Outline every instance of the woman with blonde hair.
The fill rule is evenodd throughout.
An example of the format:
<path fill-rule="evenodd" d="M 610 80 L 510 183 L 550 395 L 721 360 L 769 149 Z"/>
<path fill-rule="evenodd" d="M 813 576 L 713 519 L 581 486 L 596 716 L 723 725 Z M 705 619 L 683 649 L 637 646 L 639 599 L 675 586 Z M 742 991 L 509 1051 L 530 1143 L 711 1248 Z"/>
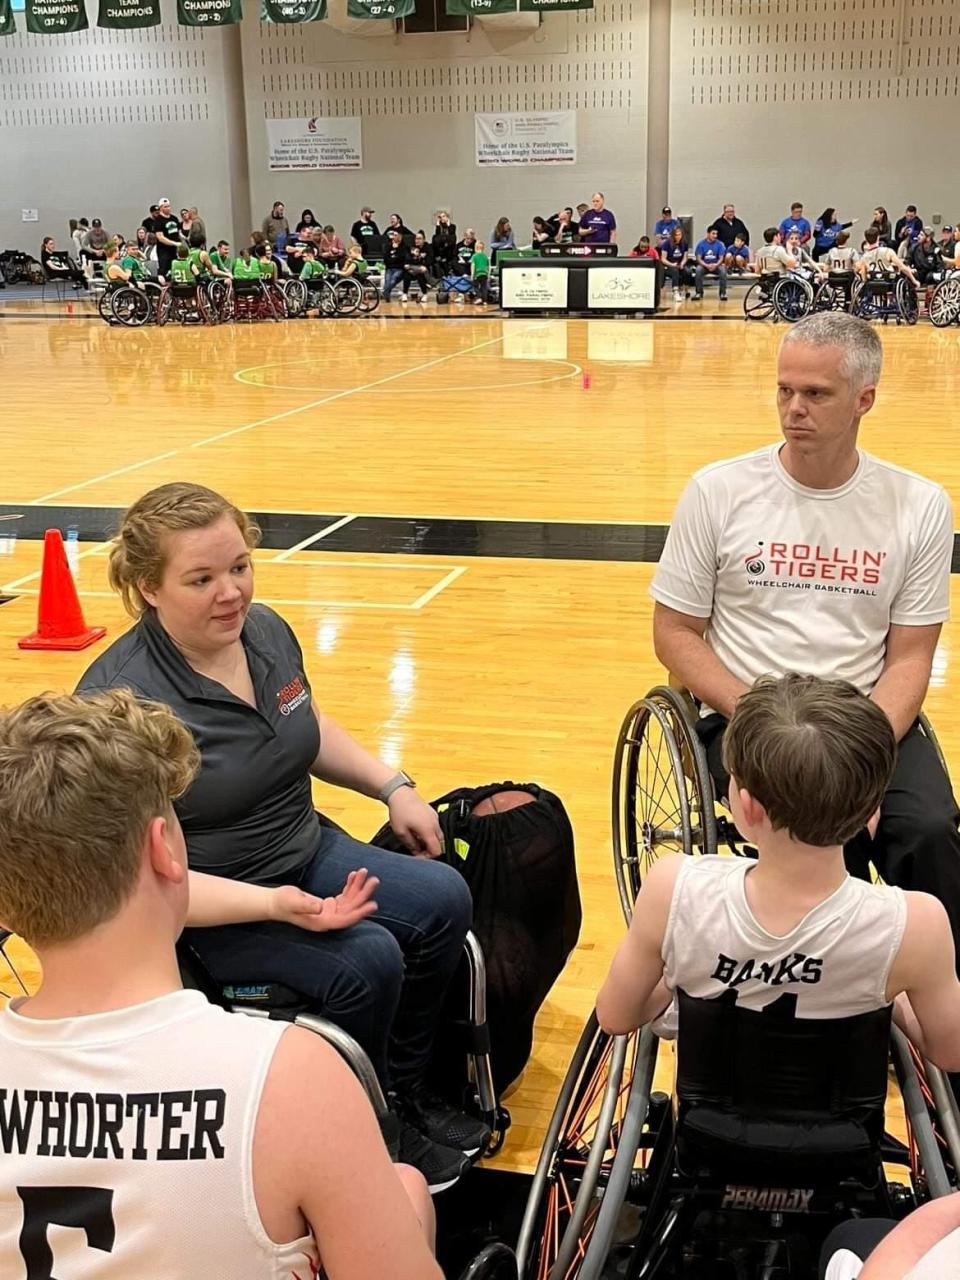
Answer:
<path fill-rule="evenodd" d="M 175 482 L 150 491 L 127 509 L 111 551 L 108 576 L 136 622 L 84 673 L 80 691 L 123 686 L 170 707 L 192 732 L 202 757 L 197 778 L 176 806 L 192 870 L 257 886 L 293 885 L 321 899 L 337 895 L 357 877 L 373 876 L 377 906 L 347 929 L 319 933 L 274 920 L 192 929 L 190 941 L 218 983 L 276 982 L 294 989 L 356 1038 L 369 1054 L 401 1117 L 400 1159 L 419 1168 L 434 1191 L 455 1183 L 487 1136 L 485 1128 L 432 1095 L 423 1085 L 437 1021 L 471 921 L 470 895 L 458 872 L 439 861 L 441 833 L 435 811 L 417 795 L 412 778 L 375 758 L 315 704 L 300 645 L 288 624 L 272 609 L 254 602 L 253 553 L 261 534 L 248 516 L 220 494 L 199 485 Z M 407 858 L 362 844 L 319 819 L 312 802 L 311 775 L 385 803 L 392 828 L 415 857 Z"/>

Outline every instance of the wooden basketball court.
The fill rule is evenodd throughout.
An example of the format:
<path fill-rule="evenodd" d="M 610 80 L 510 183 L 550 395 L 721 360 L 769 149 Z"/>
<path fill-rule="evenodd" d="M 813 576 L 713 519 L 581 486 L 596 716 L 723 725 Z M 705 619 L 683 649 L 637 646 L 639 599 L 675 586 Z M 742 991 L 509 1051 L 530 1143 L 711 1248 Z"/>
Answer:
<path fill-rule="evenodd" d="M 105 582 L 105 542 L 121 508 L 155 484 L 190 479 L 221 489 L 248 510 L 265 513 L 266 540 L 256 559 L 258 598 L 283 612 L 300 637 L 316 696 L 361 742 L 414 774 L 428 797 L 457 785 L 510 778 L 538 780 L 562 796 L 574 821 L 585 915 L 581 943 L 540 1015 L 533 1061 L 509 1104 L 515 1118 L 500 1167 L 531 1170 L 567 1060 L 623 928 L 610 857 L 610 773 L 616 730 L 629 705 L 664 676 L 652 653 L 648 586 L 674 502 L 692 471 L 713 460 L 753 449 L 777 437 L 774 360 L 781 330 L 741 321 L 734 302 L 723 317 L 645 321 L 513 320 L 473 316 L 127 331 L 86 319 L 7 318 L 0 325 L 5 411 L 0 424 L 0 600 L 0 675 L 5 703 L 44 689 L 69 689 L 94 655 L 19 652 L 15 639 L 33 629 L 44 524 L 76 530 L 70 548 L 87 618 L 117 636 L 128 622 Z M 886 364 L 880 397 L 861 438 L 868 450 L 935 478 L 960 497 L 960 330 L 884 329 Z M 950 662 L 960 623 L 945 626 L 927 706 L 955 775 L 960 767 L 960 718 L 950 696 Z M 373 802 L 317 785 L 318 805 L 360 837 L 377 830 L 382 812 Z M 11 950 L 30 982 L 38 975 L 24 947 Z M 16 984 L 0 972 L 5 993 Z"/>

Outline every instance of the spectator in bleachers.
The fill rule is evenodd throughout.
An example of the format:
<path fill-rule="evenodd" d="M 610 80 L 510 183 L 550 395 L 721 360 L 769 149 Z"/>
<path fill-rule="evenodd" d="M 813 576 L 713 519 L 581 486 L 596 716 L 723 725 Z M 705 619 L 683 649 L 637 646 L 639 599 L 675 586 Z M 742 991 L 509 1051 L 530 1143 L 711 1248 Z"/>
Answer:
<path fill-rule="evenodd" d="M 673 215 L 670 206 L 663 206 L 661 213 L 661 218 L 656 221 L 654 229 L 654 243 L 659 252 L 667 245 L 675 228 L 682 225 Z"/>
<path fill-rule="evenodd" d="M 509 219 L 504 216 L 499 219 L 492 233 L 490 243 L 491 258 L 495 263 L 497 253 L 502 249 L 511 250 L 515 248 L 515 237 Z"/>
<path fill-rule="evenodd" d="M 69 218 L 68 223 L 69 233 L 73 247 L 73 255 L 79 262 L 83 231 L 80 230 L 80 224 L 77 218 Z"/>
<path fill-rule="evenodd" d="M 457 260 L 457 228 L 450 218 L 449 211 L 439 209 L 431 243 L 433 251 L 435 271 L 440 278 L 451 273 Z"/>
<path fill-rule="evenodd" d="M 531 242 L 533 247 L 537 247 L 543 244 L 548 243 L 555 242 L 555 233 L 546 219 L 539 215 L 533 217 L 532 224 Z"/>
<path fill-rule="evenodd" d="M 942 227 L 941 232 L 940 251 L 946 265 L 952 268 L 956 265 L 956 256 L 957 242 L 955 238 L 955 228 L 949 224 Z"/>
<path fill-rule="evenodd" d="M 924 286 L 934 283 L 943 271 L 944 266 L 939 244 L 935 241 L 933 227 L 924 227 L 920 236 L 912 248 L 909 261 L 920 284 Z"/>
<path fill-rule="evenodd" d="M 286 262 L 291 275 L 298 277 L 301 271 L 304 251 L 307 246 L 316 247 L 313 238 L 314 231 L 312 227 L 308 226 L 302 230 L 298 230 L 289 237 L 286 244 Z"/>
<path fill-rule="evenodd" d="M 275 201 L 272 207 L 271 213 L 262 221 L 262 234 L 273 250 L 283 252 L 290 229 L 289 223 L 285 215 L 285 207 L 282 201 Z"/>
<path fill-rule="evenodd" d="M 688 265 L 689 247 L 685 241 L 682 225 L 678 224 L 674 228 L 667 243 L 661 251 L 661 259 L 666 275 L 672 283 L 675 299 L 679 301 L 682 293 L 690 283 L 690 273 Z"/>
<path fill-rule="evenodd" d="M 155 239 L 157 252 L 158 272 L 159 276 L 164 279 L 168 276 L 171 264 L 176 255 L 181 236 L 179 220 L 173 214 L 169 198 L 163 196 L 158 203 L 158 212 L 151 229 Z"/>
<path fill-rule="evenodd" d="M 460 276 L 467 276 L 471 275 L 470 266 L 471 260 L 476 249 L 477 239 L 473 228 L 466 228 L 463 237 L 456 245 L 456 260 L 454 269 Z"/>
<path fill-rule="evenodd" d="M 781 234 L 778 227 L 767 227 L 763 233 L 764 245 L 757 251 L 756 260 L 756 269 L 759 274 L 775 274 L 779 275 L 795 269 L 799 265 L 796 259 L 789 254 L 783 245 Z"/>
<path fill-rule="evenodd" d="M 327 224 L 323 229 L 318 242 L 318 257 L 328 269 L 335 270 L 342 266 L 346 258 L 346 248 L 342 239 L 336 232 L 333 224 Z"/>
<path fill-rule="evenodd" d="M 906 206 L 905 214 L 896 222 L 894 234 L 894 247 L 899 249 L 905 241 L 909 241 L 911 249 L 923 232 L 923 223 L 918 215 L 916 206 L 911 204 Z"/>
<path fill-rule="evenodd" d="M 741 275 L 750 269 L 751 255 L 749 246 L 740 235 L 736 236 L 732 245 L 728 247 L 724 256 L 724 264 L 728 272 Z"/>
<path fill-rule="evenodd" d="M 141 253 L 146 257 L 148 251 L 151 246 L 150 241 L 150 234 L 142 224 L 137 229 L 134 243 Z"/>
<path fill-rule="evenodd" d="M 631 249 L 627 255 L 630 258 L 646 258 L 660 263 L 660 255 L 652 245 L 649 237 L 644 234 L 639 240 L 635 246 Z"/>
<path fill-rule="evenodd" d="M 748 229 L 741 219 L 736 216 L 735 207 L 732 203 L 728 203 L 723 206 L 723 213 L 707 230 L 715 230 L 722 245 L 726 248 L 732 245 L 737 235 L 741 236 L 748 245 L 750 241 L 750 234 Z"/>
<path fill-rule="evenodd" d="M 187 240 L 190 247 L 195 249 L 206 248 L 207 236 L 205 221 L 199 214 L 198 207 L 194 206 L 189 209 L 190 228 Z"/>
<path fill-rule="evenodd" d="M 103 228 L 101 219 L 94 218 L 89 229 L 82 239 L 81 258 L 88 264 L 103 263 L 106 258 L 106 250 L 109 238 L 106 232 Z"/>
<path fill-rule="evenodd" d="M 789 239 L 790 235 L 795 232 L 798 234 L 800 244 L 806 246 L 812 237 L 812 228 L 810 222 L 803 215 L 803 206 L 801 202 L 794 202 L 791 207 L 789 216 L 783 219 L 779 225 L 779 229 L 785 241 Z"/>
<path fill-rule="evenodd" d="M 154 204 L 149 206 L 149 211 L 147 216 L 142 220 L 141 225 L 149 234 L 152 234 L 153 228 L 153 223 L 159 213 L 159 209 L 158 205 Z"/>
<path fill-rule="evenodd" d="M 40 259 L 45 275 L 51 280 L 71 280 L 74 289 L 81 290 L 87 288 L 87 281 L 83 272 L 64 250 L 56 250 L 54 237 L 48 236 L 42 240 Z"/>
<path fill-rule="evenodd" d="M 298 234 L 308 230 L 311 232 L 318 227 L 317 221 L 313 212 L 310 208 L 304 208 L 301 213 L 301 217 L 296 226 L 295 230 Z"/>
<path fill-rule="evenodd" d="M 840 222 L 837 217 L 835 208 L 827 207 L 815 223 L 813 236 L 814 242 L 811 252 L 814 261 L 818 261 L 833 248 L 840 232 L 848 229 L 857 223 L 858 219 L 854 219 L 848 222 Z"/>
<path fill-rule="evenodd" d="M 384 250 L 384 276 L 383 295 L 384 301 L 389 302 L 394 289 L 399 283 L 401 287 L 400 301 L 407 302 L 409 279 L 407 269 L 409 253 L 399 226 L 390 228 L 387 232 Z"/>
<path fill-rule="evenodd" d="M 725 301 L 727 296 L 727 271 L 724 265 L 725 248 L 718 236 L 717 228 L 712 226 L 707 230 L 706 237 L 696 245 L 695 295 L 697 300 L 702 300 L 705 275 L 715 276 L 718 280 L 720 301 Z"/>
<path fill-rule="evenodd" d="M 421 304 L 425 302 L 429 288 L 432 269 L 432 251 L 426 240 L 424 231 L 420 230 L 415 235 L 413 245 L 409 247 L 407 267 L 408 282 L 407 293 L 412 283 L 418 283 L 418 299 Z"/>
<path fill-rule="evenodd" d="M 475 249 L 470 261 L 470 272 L 474 293 L 473 301 L 477 306 L 487 303 L 490 266 L 490 258 L 486 251 L 484 242 L 476 240 Z"/>
<path fill-rule="evenodd" d="M 879 244 L 893 246 L 893 234 L 889 217 L 885 208 L 878 206 L 875 210 L 873 218 L 869 225 L 875 227 L 878 233 Z M 860 248 L 865 248 L 865 237 Z"/>
<path fill-rule="evenodd" d="M 598 192 L 591 197 L 591 207 L 580 219 L 578 232 L 582 241 L 589 244 L 617 244 L 617 224 L 613 212 L 605 207 L 604 193 Z"/>
<path fill-rule="evenodd" d="M 188 243 L 191 223 L 188 208 L 182 208 L 180 211 L 180 224 L 181 236 Z"/>
<path fill-rule="evenodd" d="M 555 237 L 556 242 L 560 244 L 569 244 L 579 240 L 579 224 L 574 218 L 573 208 L 568 206 L 558 211 L 554 220 L 556 228 Z"/>
<path fill-rule="evenodd" d="M 379 257 L 382 251 L 382 242 L 381 235 L 378 225 L 373 219 L 374 210 L 368 206 L 363 206 L 360 211 L 358 219 L 352 224 L 350 232 L 353 242 L 360 246 L 363 256 Z"/>
<path fill-rule="evenodd" d="M 405 225 L 401 216 L 399 213 L 390 213 L 388 221 L 388 233 L 393 230 L 398 230 L 408 251 L 413 242 L 414 233 Z"/>

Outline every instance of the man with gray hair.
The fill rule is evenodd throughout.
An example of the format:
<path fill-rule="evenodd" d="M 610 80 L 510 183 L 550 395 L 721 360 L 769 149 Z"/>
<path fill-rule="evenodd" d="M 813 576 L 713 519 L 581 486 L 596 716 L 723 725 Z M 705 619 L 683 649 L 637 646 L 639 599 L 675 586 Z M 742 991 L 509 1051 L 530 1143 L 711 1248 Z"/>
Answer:
<path fill-rule="evenodd" d="M 660 660 L 703 704 L 698 726 L 718 788 L 726 786 L 720 755 L 723 731 L 738 699 L 762 674 L 794 671 L 852 682 L 887 714 L 898 740 L 898 763 L 873 836 L 863 831 L 846 848 L 849 869 L 864 874 L 870 860 L 887 882 L 937 895 L 948 910 L 956 943 L 960 941 L 960 813 L 936 751 L 917 725 L 942 624 L 949 615 L 949 580 L 953 547 L 953 520 L 950 500 L 940 485 L 862 452 L 856 444 L 860 423 L 875 403 L 882 362 L 882 344 L 870 324 L 844 313 L 819 313 L 788 329 L 779 352 L 777 402 L 783 440 L 749 454 L 710 465 L 695 475 L 681 497 L 653 582 L 655 650 Z"/>

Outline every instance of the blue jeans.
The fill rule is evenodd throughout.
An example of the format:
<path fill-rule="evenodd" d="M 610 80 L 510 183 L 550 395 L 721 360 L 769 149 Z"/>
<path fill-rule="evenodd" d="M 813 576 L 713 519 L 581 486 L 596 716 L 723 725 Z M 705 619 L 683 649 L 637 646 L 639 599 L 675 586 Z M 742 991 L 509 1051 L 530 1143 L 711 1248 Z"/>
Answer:
<path fill-rule="evenodd" d="M 383 299 L 389 302 L 392 291 L 399 282 L 401 285 L 401 292 L 407 293 L 409 283 L 407 273 L 404 268 L 392 267 L 386 267 L 384 275 Z"/>
<path fill-rule="evenodd" d="M 421 1081 L 431 1054 L 438 1015 L 458 964 L 473 915 L 469 888 L 455 869 L 443 863 L 417 859 L 366 845 L 337 830 L 320 827 L 317 851 L 298 880 L 299 888 L 322 897 L 338 894 L 349 872 L 363 866 L 381 880 L 376 895 L 378 913 L 345 931 L 312 933 L 287 924 L 268 922 L 189 930 L 186 936 L 218 984 L 280 983 L 315 1001 L 316 1010 L 351 1034 L 367 1052 L 384 1087 L 409 1088 Z"/>
<path fill-rule="evenodd" d="M 719 295 L 721 299 L 726 298 L 727 288 L 727 269 L 721 264 L 716 269 L 715 274 L 719 282 Z M 707 273 L 701 264 L 697 264 L 695 274 L 695 285 L 696 295 L 698 298 L 703 296 L 703 282 L 704 278 Z"/>

